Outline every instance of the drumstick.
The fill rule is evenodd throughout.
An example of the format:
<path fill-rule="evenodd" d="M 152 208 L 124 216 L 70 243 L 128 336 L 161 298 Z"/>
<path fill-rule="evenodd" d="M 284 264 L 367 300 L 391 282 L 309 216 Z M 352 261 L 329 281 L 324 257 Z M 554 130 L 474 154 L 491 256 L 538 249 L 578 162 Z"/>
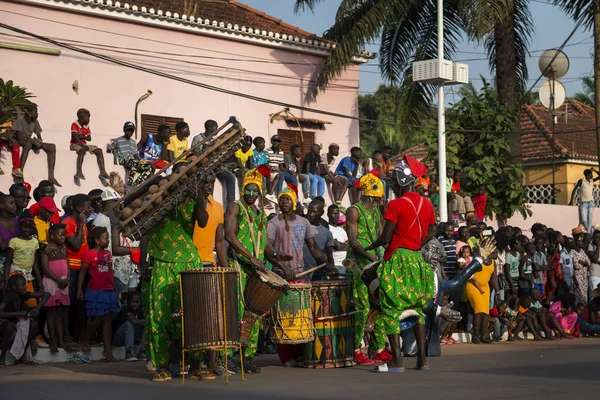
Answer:
<path fill-rule="evenodd" d="M 314 317 L 315 321 L 319 321 L 335 319 L 336 318 L 348 316 L 358 313 L 362 312 L 364 310 L 357 310 L 347 313 L 345 313 L 333 316 L 328 316 L 318 317 Z"/>
<path fill-rule="evenodd" d="M 325 263 L 305 271 L 301 273 L 296 275 L 296 278 L 304 276 L 309 274 L 326 266 L 327 264 Z"/>

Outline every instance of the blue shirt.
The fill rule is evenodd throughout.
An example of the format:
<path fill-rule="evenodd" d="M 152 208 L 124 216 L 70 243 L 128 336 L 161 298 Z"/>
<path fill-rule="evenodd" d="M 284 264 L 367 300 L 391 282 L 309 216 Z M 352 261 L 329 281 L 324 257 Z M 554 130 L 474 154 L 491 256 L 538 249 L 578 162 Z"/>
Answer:
<path fill-rule="evenodd" d="M 139 153 L 139 157 L 141 160 L 152 161 L 157 161 L 161 159 L 163 148 L 163 144 L 155 142 L 154 135 L 148 135 L 148 139 L 146 145 L 141 148 Z"/>
<path fill-rule="evenodd" d="M 268 160 L 267 155 L 265 151 L 259 151 L 255 149 L 254 148 L 253 155 L 253 163 L 254 167 L 265 164 L 268 164 Z"/>
<path fill-rule="evenodd" d="M 336 176 L 337 175 L 344 176 L 346 175 L 344 169 L 347 168 L 350 172 L 352 175 L 357 167 L 357 164 L 354 162 L 350 156 L 347 156 L 342 159 L 338 165 L 335 171 Z"/>

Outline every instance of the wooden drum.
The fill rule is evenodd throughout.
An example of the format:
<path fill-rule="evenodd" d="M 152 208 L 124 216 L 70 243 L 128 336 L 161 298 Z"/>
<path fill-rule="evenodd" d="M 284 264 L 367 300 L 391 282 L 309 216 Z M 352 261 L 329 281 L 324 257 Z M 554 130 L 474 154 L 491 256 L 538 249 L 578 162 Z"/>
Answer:
<path fill-rule="evenodd" d="M 304 357 L 309 368 L 340 368 L 354 366 L 354 330 L 353 317 L 354 311 L 351 303 L 352 299 L 352 280 L 337 280 L 335 281 L 318 281 L 312 282 L 312 306 L 315 330 L 315 340 L 304 345 Z"/>
<path fill-rule="evenodd" d="M 268 270 L 263 271 L 255 270 L 247 279 L 246 286 L 244 292 L 244 303 L 248 310 L 257 315 L 261 316 L 271 309 L 281 296 L 289 287 L 288 283 L 278 275 Z"/>
<path fill-rule="evenodd" d="M 197 270 L 189 271 L 180 273 L 181 283 L 181 292 L 183 315 L 183 349 L 189 349 L 231 346 L 238 345 L 240 340 L 240 333 L 238 293 L 238 272 L 232 269 L 216 268 L 206 268 Z"/>
<path fill-rule="evenodd" d="M 271 338 L 273 343 L 280 344 L 300 344 L 314 341 L 314 332 L 313 317 L 311 309 L 311 292 L 312 286 L 309 282 L 289 283 L 290 287 L 288 291 L 282 295 L 271 311 L 271 321 L 272 329 Z"/>

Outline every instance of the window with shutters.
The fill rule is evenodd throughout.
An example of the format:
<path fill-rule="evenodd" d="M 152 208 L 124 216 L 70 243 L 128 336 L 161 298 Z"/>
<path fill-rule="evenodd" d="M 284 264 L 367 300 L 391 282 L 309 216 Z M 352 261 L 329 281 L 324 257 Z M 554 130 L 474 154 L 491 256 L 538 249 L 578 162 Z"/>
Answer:
<path fill-rule="evenodd" d="M 160 125 L 164 124 L 170 127 L 172 133 L 175 133 L 175 125 L 180 122 L 185 120 L 182 118 L 161 116 L 142 114 L 141 117 L 141 131 L 142 135 L 151 134 L 156 134 Z"/>
<path fill-rule="evenodd" d="M 297 144 L 302 147 L 302 156 L 310 152 L 310 146 L 315 143 L 315 132 L 311 132 L 303 131 L 302 134 L 296 130 L 289 130 L 279 129 L 278 134 L 282 140 L 281 144 L 281 148 L 285 154 L 290 154 L 290 149 L 292 145 Z"/>

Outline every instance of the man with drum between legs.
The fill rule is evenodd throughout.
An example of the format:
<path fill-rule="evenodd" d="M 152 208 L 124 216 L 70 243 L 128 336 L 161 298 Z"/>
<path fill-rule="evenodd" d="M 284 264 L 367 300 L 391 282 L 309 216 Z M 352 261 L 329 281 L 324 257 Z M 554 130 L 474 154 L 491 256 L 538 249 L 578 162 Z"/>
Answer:
<path fill-rule="evenodd" d="M 227 248 L 224 236 L 224 211 L 223 207 L 212 195 L 216 178 L 215 174 L 209 174 L 203 183 L 202 189 L 206 197 L 206 211 L 208 215 L 207 225 L 201 228 L 197 222 L 194 227 L 193 240 L 204 266 L 210 264 L 224 268 L 228 268 L 227 253 Z M 208 351 L 208 373 L 201 376 L 198 360 L 191 360 L 190 367 L 189 377 L 193 379 L 213 379 L 217 370 L 216 359 L 216 351 Z M 215 261 L 215 249 L 217 257 Z"/>
<path fill-rule="evenodd" d="M 354 185 L 361 189 L 363 196 L 361 200 L 346 210 L 346 227 L 350 247 L 347 257 L 355 261 L 358 270 L 353 275 L 353 297 L 356 304 L 356 309 L 362 311 L 354 317 L 355 325 L 355 341 L 354 346 L 355 350 L 354 359 L 357 364 L 374 364 L 372 360 L 362 353 L 361 346 L 366 324 L 370 314 L 369 289 L 363 281 L 361 275 L 358 271 L 363 269 L 367 265 L 380 259 L 381 247 L 367 252 L 364 248 L 374 242 L 381 232 L 382 222 L 382 216 L 376 203 L 384 194 L 384 188 L 376 169 L 360 178 Z M 385 331 L 380 317 L 375 318 L 375 328 L 373 334 L 374 339 L 370 346 L 375 350 L 374 361 L 379 362 L 389 362 L 392 358 L 391 354 L 385 349 Z"/>
<path fill-rule="evenodd" d="M 400 341 L 400 321 L 409 312 L 417 316 L 418 322 L 414 327 L 418 350 L 417 370 L 428 370 L 429 366 L 426 361 L 426 331 L 423 310 L 434 295 L 434 271 L 423 259 L 419 248 L 434 236 L 436 220 L 432 204 L 429 200 L 420 196 L 414 189 L 414 184 L 418 177 L 423 175 L 428 170 L 423 164 L 409 156 L 405 156 L 394 172 L 393 189 L 397 198 L 389 202 L 384 218 L 386 222 L 378 239 L 364 250 L 368 251 L 377 247 L 387 245 L 383 261 L 377 271 L 381 283 L 380 290 L 381 318 L 392 349 L 392 361 L 375 368 L 373 372 L 404 372 Z"/>
<path fill-rule="evenodd" d="M 304 265 L 303 248 L 305 243 L 311 254 L 318 264 L 323 264 L 328 261 L 316 244 L 314 238 L 314 230 L 309 221 L 295 213 L 297 201 L 297 189 L 293 184 L 289 184 L 287 188 L 282 189 L 278 197 L 278 203 L 281 214 L 269 221 L 267 228 L 268 240 L 268 248 L 273 251 L 273 257 L 276 261 L 272 270 L 289 281 L 294 280 L 296 275 L 304 271 Z M 297 359 L 302 353 L 302 345 L 287 345 L 277 344 L 278 353 L 282 364 Z M 301 279 L 309 279 L 307 276 Z"/>
<path fill-rule="evenodd" d="M 153 377 L 153 381 L 166 381 L 172 379 L 168 369 L 168 365 L 171 359 L 171 344 L 180 342 L 182 335 L 181 318 L 173 318 L 172 315 L 180 312 L 180 278 L 179 273 L 188 270 L 202 268 L 202 263 L 193 241 L 194 227 L 196 223 L 201 227 L 205 227 L 208 220 L 208 215 L 206 211 L 206 200 L 202 188 L 196 187 L 191 190 L 186 201 L 182 203 L 165 215 L 162 221 L 149 232 L 149 239 L 142 240 L 142 258 L 147 253 L 150 258 L 149 264 L 153 266 L 150 275 L 148 265 L 144 260 L 141 266 L 143 280 L 151 278 L 148 286 L 147 313 L 145 335 L 149 342 L 150 355 L 157 372 Z"/>
<path fill-rule="evenodd" d="M 263 177 L 269 177 L 270 173 L 268 166 L 263 165 L 247 172 L 244 178 L 240 200 L 229 203 L 227 207 L 225 219 L 225 237 L 231 248 L 230 266 L 237 269 L 240 274 L 240 291 L 239 295 L 240 303 L 240 314 L 238 318 L 242 319 L 245 311 L 243 297 L 247 277 L 255 269 L 265 269 L 264 260 L 266 247 L 267 234 L 266 230 L 267 220 L 265 215 L 262 194 Z M 252 330 L 248 345 L 244 350 L 244 354 L 237 357 L 232 357 L 231 362 L 228 367 L 233 372 L 241 371 L 240 365 L 243 360 L 239 359 L 243 356 L 244 368 L 246 372 L 259 373 L 261 369 L 253 364 L 252 359 L 256 351 L 258 339 L 259 323 L 258 320 Z M 260 208 L 255 204 L 260 196 Z"/>

